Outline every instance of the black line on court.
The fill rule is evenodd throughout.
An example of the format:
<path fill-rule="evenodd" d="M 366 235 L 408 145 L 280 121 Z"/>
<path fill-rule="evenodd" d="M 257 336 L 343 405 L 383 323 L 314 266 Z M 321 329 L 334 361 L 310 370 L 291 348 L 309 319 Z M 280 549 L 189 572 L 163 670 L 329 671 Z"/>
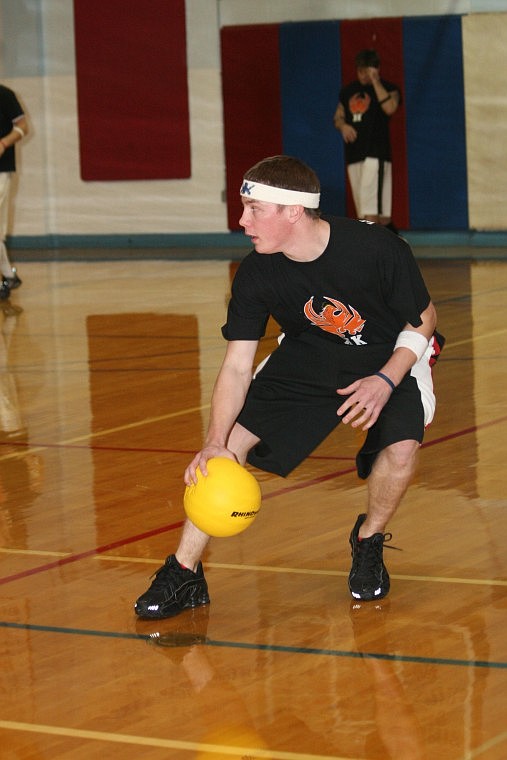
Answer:
<path fill-rule="evenodd" d="M 498 669 L 507 669 L 507 662 L 425 657 L 406 655 L 313 648 L 242 642 L 213 640 L 206 637 L 200 644 L 205 646 L 298 654 L 348 658 L 355 659 L 374 659 L 392 662 L 400 662 L 421 664 Z M 154 637 L 149 634 L 144 634 L 87 629 L 69 628 L 58 626 L 49 626 L 0 621 L 0 628 L 63 634 L 90 636 L 126 640 L 153 641 Z M 180 648 L 185 648 L 189 645 L 182 644 Z"/>

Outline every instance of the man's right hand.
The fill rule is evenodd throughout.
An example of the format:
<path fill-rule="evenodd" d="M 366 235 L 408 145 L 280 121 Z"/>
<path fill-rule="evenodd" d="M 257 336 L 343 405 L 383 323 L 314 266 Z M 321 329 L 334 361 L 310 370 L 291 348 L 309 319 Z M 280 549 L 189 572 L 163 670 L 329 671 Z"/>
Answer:
<path fill-rule="evenodd" d="M 354 127 L 348 124 L 344 124 L 341 128 L 341 132 L 345 143 L 354 143 L 357 138 L 357 132 Z"/>
<path fill-rule="evenodd" d="M 204 447 L 201 451 L 197 453 L 186 469 L 184 475 L 184 481 L 187 486 L 194 485 L 198 482 L 196 471 L 198 468 L 204 477 L 208 475 L 206 464 L 209 459 L 216 457 L 225 457 L 237 461 L 235 455 L 228 449 L 224 447 L 216 445 L 209 445 Z"/>

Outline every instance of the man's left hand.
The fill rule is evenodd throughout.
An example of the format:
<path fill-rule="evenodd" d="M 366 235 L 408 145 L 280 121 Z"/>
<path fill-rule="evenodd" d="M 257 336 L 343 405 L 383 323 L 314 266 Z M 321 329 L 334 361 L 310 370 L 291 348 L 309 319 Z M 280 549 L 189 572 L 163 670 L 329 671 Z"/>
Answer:
<path fill-rule="evenodd" d="M 337 389 L 337 395 L 349 396 L 338 409 L 337 413 L 345 424 L 350 423 L 353 428 L 361 427 L 363 431 L 367 430 L 375 424 L 381 411 L 387 402 L 392 392 L 387 384 L 382 378 L 373 375 L 356 381 L 345 388 Z"/>

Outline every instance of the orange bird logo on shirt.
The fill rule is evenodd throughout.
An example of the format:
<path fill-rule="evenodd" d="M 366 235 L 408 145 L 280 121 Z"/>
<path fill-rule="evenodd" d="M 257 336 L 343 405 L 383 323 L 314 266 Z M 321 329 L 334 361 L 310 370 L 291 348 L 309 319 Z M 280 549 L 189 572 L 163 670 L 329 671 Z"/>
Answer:
<path fill-rule="evenodd" d="M 338 300 L 328 297 L 324 299 L 330 303 L 323 306 L 322 310 L 318 314 L 313 307 L 313 295 L 304 307 L 304 314 L 312 323 L 327 332 L 335 334 L 344 337 L 347 335 L 355 335 L 361 331 L 364 325 L 366 320 L 361 318 L 360 314 L 351 306 L 348 307 Z"/>
<path fill-rule="evenodd" d="M 351 112 L 352 116 L 353 122 L 357 122 L 362 120 L 362 115 L 368 110 L 370 106 L 371 100 L 370 96 L 366 93 L 356 93 L 350 98 L 349 103 L 349 108 Z"/>

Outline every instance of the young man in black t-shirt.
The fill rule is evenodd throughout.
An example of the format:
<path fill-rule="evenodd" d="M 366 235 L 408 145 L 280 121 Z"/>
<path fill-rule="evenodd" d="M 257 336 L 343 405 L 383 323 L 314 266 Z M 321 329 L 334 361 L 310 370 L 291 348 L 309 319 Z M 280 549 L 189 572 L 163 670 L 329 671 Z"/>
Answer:
<path fill-rule="evenodd" d="M 380 60 L 375 50 L 361 50 L 356 57 L 357 79 L 342 88 L 334 118 L 335 127 L 341 132 L 345 145 L 345 157 L 348 175 L 358 218 L 380 223 L 396 231 L 392 223 L 392 168 L 389 120 L 401 104 L 401 94 L 398 87 L 380 77 Z"/>
<path fill-rule="evenodd" d="M 439 351 L 435 338 L 436 312 L 408 243 L 377 225 L 348 219 L 322 218 L 319 211 L 320 185 L 315 173 L 298 159 L 279 155 L 259 162 L 246 173 L 241 189 L 243 211 L 240 222 L 255 249 L 242 261 L 235 276 L 223 335 L 228 342 L 225 357 L 213 390 L 209 427 L 204 445 L 185 470 L 185 484 L 196 483 L 196 469 L 207 475 L 206 461 L 221 455 L 285 477 L 307 457 L 341 421 L 368 432 L 357 458 L 358 475 L 368 480 L 367 511 L 358 517 L 350 535 L 353 559 L 348 583 L 352 598 L 365 601 L 382 598 L 389 592 L 389 576 L 383 561 L 384 533 L 412 478 L 425 427 L 432 419 L 435 407 L 430 366 Z M 162 618 L 210 601 L 200 558 L 210 538 L 187 519 L 178 549 L 157 572 L 151 587 L 136 601 L 135 611 L 142 618 Z M 279 323 L 282 333 L 278 348 L 251 375 L 257 347 L 271 315 Z"/>

